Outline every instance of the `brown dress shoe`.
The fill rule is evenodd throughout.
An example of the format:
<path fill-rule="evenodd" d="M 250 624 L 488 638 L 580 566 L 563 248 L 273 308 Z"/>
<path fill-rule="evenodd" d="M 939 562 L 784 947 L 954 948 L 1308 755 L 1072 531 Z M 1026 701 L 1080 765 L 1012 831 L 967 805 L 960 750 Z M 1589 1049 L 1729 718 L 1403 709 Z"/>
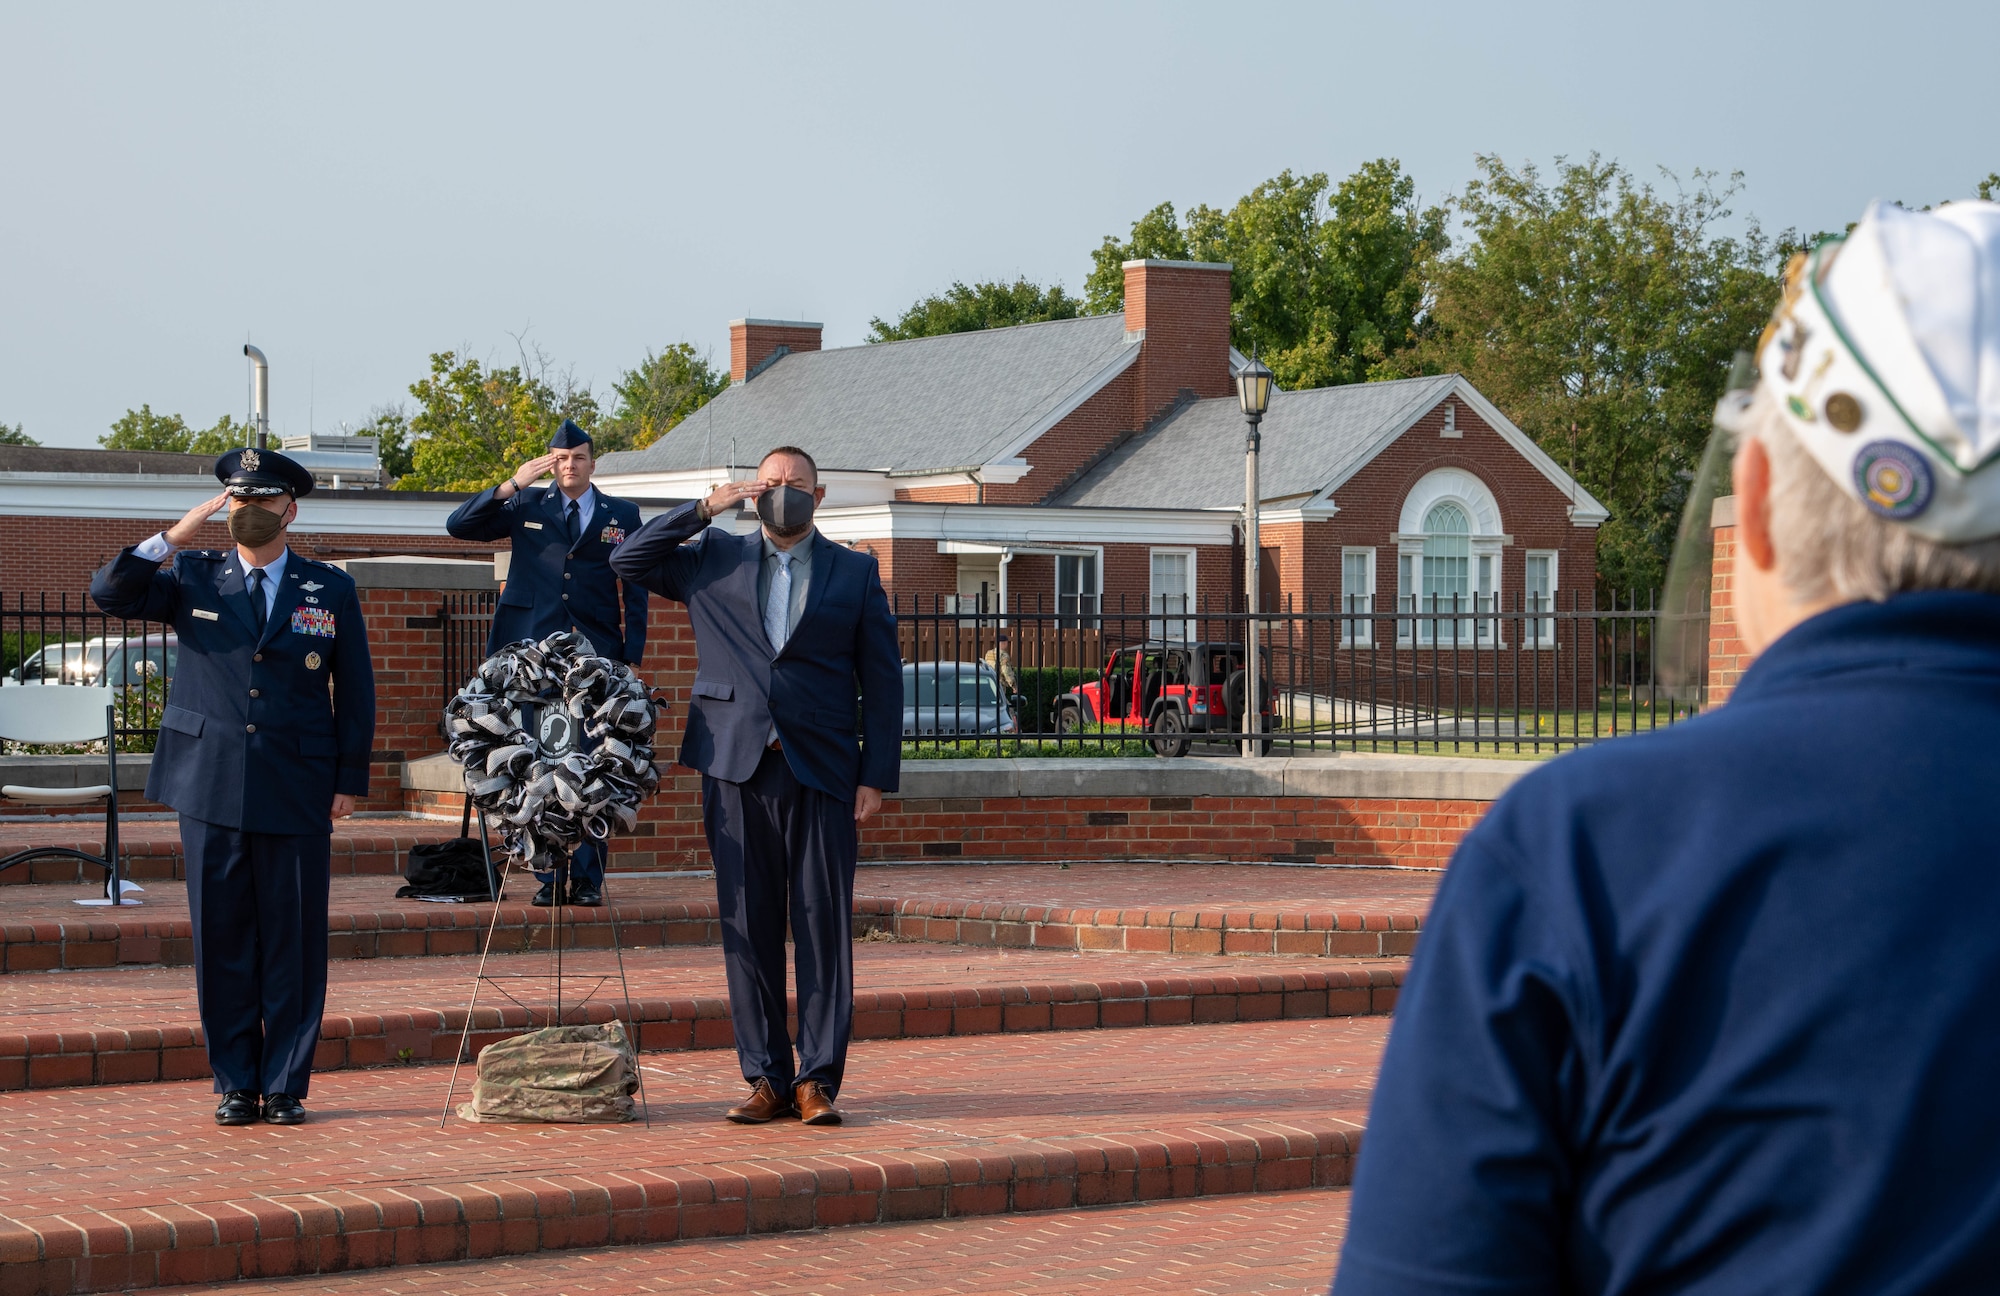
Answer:
<path fill-rule="evenodd" d="M 726 1118 L 732 1122 L 744 1124 L 760 1124 L 796 1113 L 793 1104 L 788 1098 L 781 1099 L 772 1083 L 766 1078 L 759 1078 L 748 1101 L 727 1111 Z"/>
<path fill-rule="evenodd" d="M 802 1123 L 810 1125 L 840 1125 L 843 1118 L 822 1086 L 816 1081 L 803 1081 L 794 1088 L 794 1100 Z"/>

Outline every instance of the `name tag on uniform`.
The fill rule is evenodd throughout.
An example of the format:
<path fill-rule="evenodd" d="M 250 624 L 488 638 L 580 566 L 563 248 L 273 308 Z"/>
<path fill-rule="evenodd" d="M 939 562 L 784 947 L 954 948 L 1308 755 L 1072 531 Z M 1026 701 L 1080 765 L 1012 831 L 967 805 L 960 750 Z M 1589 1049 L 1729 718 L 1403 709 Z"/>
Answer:
<path fill-rule="evenodd" d="M 294 610 L 290 623 L 290 630 L 295 633 L 324 637 L 336 637 L 336 616 L 326 608 L 310 607 L 299 607 Z"/>
<path fill-rule="evenodd" d="M 524 527 L 530 529 L 543 529 L 543 524 L 538 522 L 528 521 L 523 523 Z"/>
<path fill-rule="evenodd" d="M 220 620 L 218 612 L 200 608 L 193 608 L 190 613 L 197 618 L 212 621 Z"/>

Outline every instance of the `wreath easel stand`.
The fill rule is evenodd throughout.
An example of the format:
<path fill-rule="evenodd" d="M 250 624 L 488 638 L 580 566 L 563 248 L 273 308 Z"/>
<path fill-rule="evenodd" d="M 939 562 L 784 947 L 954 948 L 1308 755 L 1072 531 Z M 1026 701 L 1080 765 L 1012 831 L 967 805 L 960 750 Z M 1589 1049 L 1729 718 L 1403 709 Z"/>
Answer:
<path fill-rule="evenodd" d="M 477 814 L 488 875 L 494 877 L 488 812 L 498 817 L 504 853 L 439 1126 L 449 1123 L 459 1070 L 466 1061 L 481 988 L 489 984 L 528 1013 L 532 1031 L 535 1010 L 507 991 L 503 982 L 545 979 L 549 986 L 548 1026 L 564 1024 L 564 950 L 575 944 L 575 924 L 566 901 L 570 849 L 587 838 L 597 843 L 608 858 L 613 829 L 635 827 L 639 802 L 657 786 L 651 741 L 666 703 L 654 700 L 628 666 L 596 655 L 582 635 L 569 632 L 507 646 L 489 658 L 445 710 L 450 755 L 464 770 L 468 811 Z M 540 862 L 556 879 L 554 903 L 549 906 L 548 974 L 488 974 L 487 969 L 507 880 Z M 613 1016 L 628 1028 L 635 1058 L 641 1042 L 625 967 L 615 903 L 605 905 L 623 1003 Z M 641 1116 L 651 1127 L 641 1067 L 636 1068 Z M 578 1011 L 610 977 L 602 976 L 573 1006 Z"/>

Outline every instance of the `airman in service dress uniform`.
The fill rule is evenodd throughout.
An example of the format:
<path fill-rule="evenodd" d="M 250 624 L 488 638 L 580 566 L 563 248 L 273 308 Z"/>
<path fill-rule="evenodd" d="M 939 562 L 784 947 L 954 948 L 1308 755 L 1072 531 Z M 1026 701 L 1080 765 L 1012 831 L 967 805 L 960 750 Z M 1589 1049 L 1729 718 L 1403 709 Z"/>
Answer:
<path fill-rule="evenodd" d="M 247 448 L 224 455 L 215 468 L 226 489 L 141 545 L 122 550 L 92 581 L 92 597 L 108 615 L 170 624 L 182 645 L 148 778 L 147 797 L 179 812 L 195 957 L 199 1011 L 223 1125 L 300 1124 L 325 1001 L 331 819 L 348 815 L 366 790 L 374 726 L 374 686 L 369 647 L 354 584 L 344 572 L 288 551 L 284 533 L 314 481 L 304 467 L 276 452 Z M 234 547 L 220 551 L 185 549 L 225 503 Z"/>
<path fill-rule="evenodd" d="M 522 465 L 512 477 L 462 503 L 446 521 L 448 533 L 465 541 L 511 541 L 511 563 L 490 630 L 488 655 L 508 644 L 572 630 L 585 634 L 599 655 L 637 667 L 644 653 L 648 592 L 635 582 L 621 582 L 608 566 L 610 551 L 641 526 L 638 505 L 604 495 L 589 484 L 595 466 L 591 437 L 567 419 L 550 442 L 550 453 Z M 569 862 L 568 904 L 600 905 L 605 856 L 599 844 L 585 840 Z M 541 886 L 532 903 L 545 906 L 557 902 L 558 880 L 552 872 L 537 872 Z M 534 485 L 546 473 L 556 477 L 552 487 Z"/>

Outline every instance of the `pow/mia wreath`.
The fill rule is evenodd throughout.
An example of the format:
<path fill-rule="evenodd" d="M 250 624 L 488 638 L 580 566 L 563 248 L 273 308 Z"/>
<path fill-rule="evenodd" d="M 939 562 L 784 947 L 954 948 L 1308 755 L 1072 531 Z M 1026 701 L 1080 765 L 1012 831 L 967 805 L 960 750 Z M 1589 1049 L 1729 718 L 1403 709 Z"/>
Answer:
<path fill-rule="evenodd" d="M 551 867 L 551 851 L 567 853 L 586 838 L 602 841 L 613 831 L 628 831 L 636 825 L 639 802 L 658 785 L 652 746 L 658 715 L 646 688 L 627 665 L 596 655 L 586 637 L 563 631 L 536 642 L 526 640 L 506 646 L 487 659 L 445 710 L 449 756 L 463 767 L 466 790 L 475 805 L 499 821 L 503 844 L 511 858 L 533 867 Z"/>

